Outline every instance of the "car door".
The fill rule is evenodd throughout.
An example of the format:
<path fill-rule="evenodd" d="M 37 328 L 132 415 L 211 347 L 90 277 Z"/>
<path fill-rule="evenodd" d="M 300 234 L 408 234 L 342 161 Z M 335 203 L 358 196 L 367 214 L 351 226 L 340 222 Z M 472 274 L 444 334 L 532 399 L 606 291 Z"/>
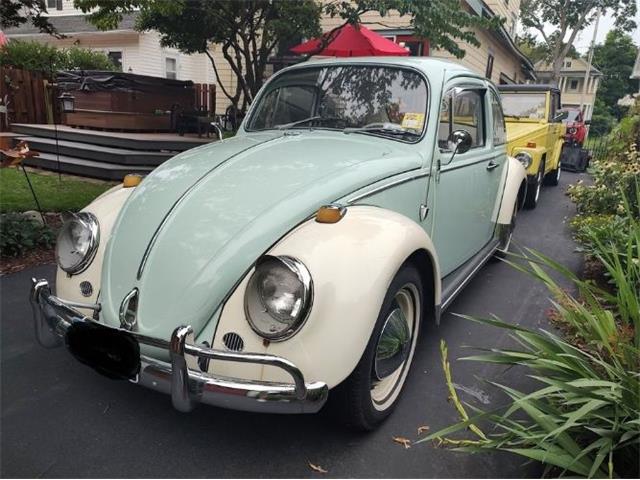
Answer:
<path fill-rule="evenodd" d="M 485 83 L 478 79 L 465 78 L 447 86 L 442 97 L 437 142 L 434 154 L 433 197 L 435 214 L 433 224 L 432 237 L 437 250 L 443 276 L 459 267 L 481 250 L 492 238 L 494 229 L 493 218 L 497 190 L 506 156 L 496 153 L 493 146 L 493 131 L 490 121 L 491 115 L 487 98 L 488 91 Z M 471 149 L 464 153 L 454 153 L 447 141 L 452 132 L 457 130 L 466 130 L 472 137 Z"/>

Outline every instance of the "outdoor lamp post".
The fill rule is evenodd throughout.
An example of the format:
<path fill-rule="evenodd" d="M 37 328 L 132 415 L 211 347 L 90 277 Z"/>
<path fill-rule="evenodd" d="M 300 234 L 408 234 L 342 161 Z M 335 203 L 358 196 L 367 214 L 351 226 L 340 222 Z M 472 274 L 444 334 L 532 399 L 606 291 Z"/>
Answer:
<path fill-rule="evenodd" d="M 75 97 L 70 94 L 64 91 L 57 99 L 59 103 L 60 111 L 62 113 L 75 113 Z M 56 144 L 56 152 L 58 172 L 59 181 L 61 181 L 60 156 L 59 150 L 58 127 L 57 122 L 54 114 L 54 125 Z"/>
<path fill-rule="evenodd" d="M 62 113 L 75 113 L 75 97 L 68 93 L 64 91 L 58 98 L 61 108 Z"/>

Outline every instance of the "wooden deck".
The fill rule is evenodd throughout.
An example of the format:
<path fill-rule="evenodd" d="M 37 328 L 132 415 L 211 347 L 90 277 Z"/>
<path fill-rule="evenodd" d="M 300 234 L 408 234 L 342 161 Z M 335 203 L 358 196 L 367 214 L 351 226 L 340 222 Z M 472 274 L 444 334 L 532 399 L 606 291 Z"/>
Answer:
<path fill-rule="evenodd" d="M 59 168 L 61 172 L 89 177 L 119 181 L 128 173 L 137 173 L 146 174 L 162 163 L 180 152 L 212 142 L 214 138 L 199 138 L 191 133 L 184 136 L 166 133 L 137 133 L 107 132 L 79 129 L 61 125 L 57 127 L 57 139 L 54 125 L 38 124 L 12 124 L 13 140 L 23 139 L 28 142 L 31 149 L 40 153 L 40 157 L 34 157 L 25 162 L 27 165 L 55 171 Z"/>
<path fill-rule="evenodd" d="M 95 145 L 136 150 L 157 150 L 182 151 L 214 141 L 216 138 L 200 138 L 195 134 L 186 134 L 182 136 L 171 133 L 146 133 L 112 132 L 79 129 L 63 125 L 57 125 L 57 139 L 78 142 L 89 143 Z M 14 124 L 12 126 L 12 132 L 24 135 L 56 139 L 56 126 L 48 124 Z"/>

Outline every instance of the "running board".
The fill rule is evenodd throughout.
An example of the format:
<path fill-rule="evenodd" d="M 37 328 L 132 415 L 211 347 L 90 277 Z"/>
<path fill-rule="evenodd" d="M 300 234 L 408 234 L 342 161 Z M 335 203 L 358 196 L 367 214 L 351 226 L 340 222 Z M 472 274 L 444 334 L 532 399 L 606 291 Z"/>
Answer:
<path fill-rule="evenodd" d="M 493 239 L 467 262 L 446 276 L 442 280 L 442 296 L 441 311 L 446 310 L 461 291 L 465 287 L 478 271 L 493 255 L 499 244 L 498 239 Z"/>

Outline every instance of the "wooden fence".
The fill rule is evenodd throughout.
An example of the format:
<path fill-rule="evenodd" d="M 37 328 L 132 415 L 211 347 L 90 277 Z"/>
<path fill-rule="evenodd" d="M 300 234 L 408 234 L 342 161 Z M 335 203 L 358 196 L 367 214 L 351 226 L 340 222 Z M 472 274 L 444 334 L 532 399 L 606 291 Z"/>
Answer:
<path fill-rule="evenodd" d="M 8 131 L 10 123 L 48 123 L 53 121 L 52 91 L 49 83 L 40 72 L 29 71 L 0 66 L 0 97 L 3 107 L 6 107 L 7 113 L 0 113 L 0 131 Z"/>

